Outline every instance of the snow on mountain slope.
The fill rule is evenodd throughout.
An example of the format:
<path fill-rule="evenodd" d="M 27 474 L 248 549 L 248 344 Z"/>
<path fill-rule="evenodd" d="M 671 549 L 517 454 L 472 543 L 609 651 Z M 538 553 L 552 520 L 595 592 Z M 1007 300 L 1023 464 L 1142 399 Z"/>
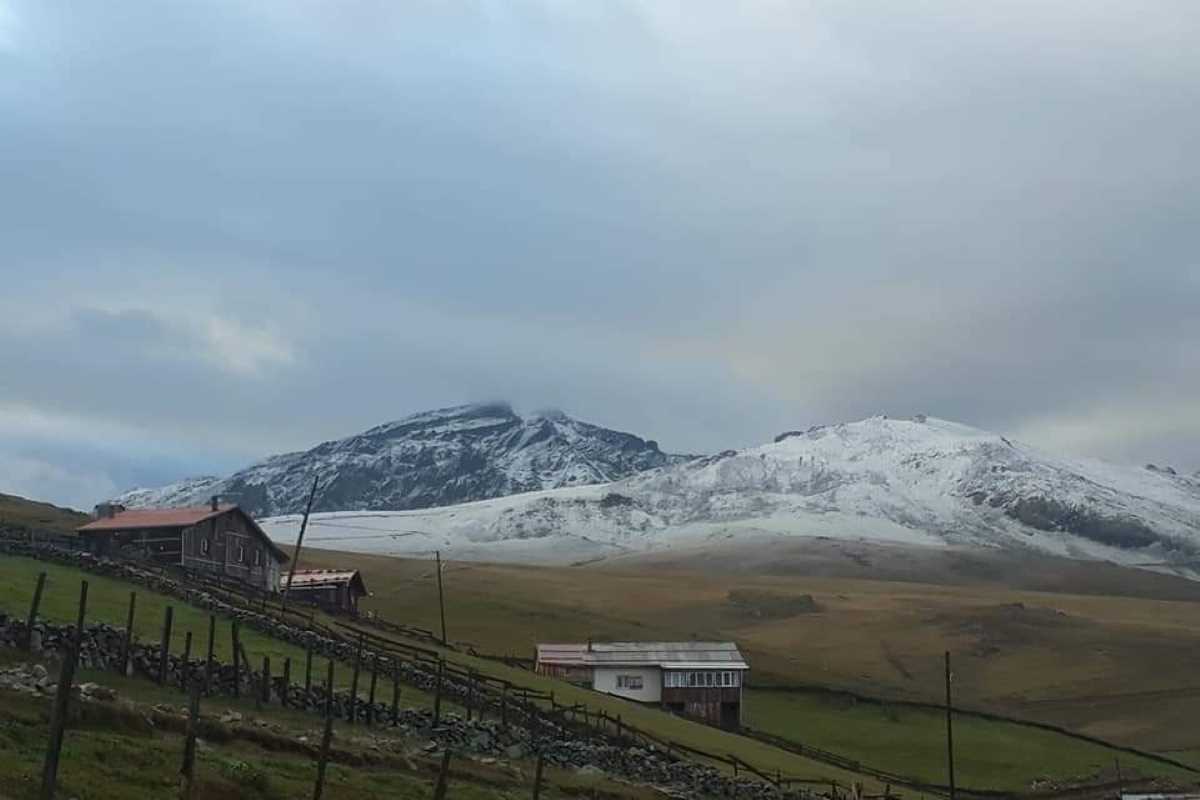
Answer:
<path fill-rule="evenodd" d="M 315 473 L 321 475 L 322 487 L 316 506 L 319 510 L 424 508 L 536 490 L 614 481 L 682 458 L 662 453 L 655 442 L 580 421 L 556 411 L 521 417 L 504 403 L 454 407 L 413 415 L 344 439 L 324 443 L 308 451 L 274 456 L 226 478 L 196 478 L 156 489 L 134 489 L 114 499 L 128 507 L 202 505 L 213 493 L 228 497 L 257 515 L 302 512 Z"/>
<path fill-rule="evenodd" d="M 877 418 L 780 435 L 773 444 L 701 458 L 641 473 L 609 484 L 553 490 L 420 511 L 320 515 L 312 525 L 313 546 L 410 555 L 440 548 L 456 558 L 563 562 L 755 534 L 825 536 L 942 545 L 952 544 L 1027 548 L 1071 557 L 1106 559 L 1129 564 L 1179 562 L 1177 571 L 1188 572 L 1182 562 L 1200 556 L 1200 481 L 1163 471 L 1116 466 L 1097 461 L 1056 457 L 985 431 L 924 416 L 911 419 Z M 294 541 L 298 517 L 268 519 L 266 529 L 282 542 Z"/>

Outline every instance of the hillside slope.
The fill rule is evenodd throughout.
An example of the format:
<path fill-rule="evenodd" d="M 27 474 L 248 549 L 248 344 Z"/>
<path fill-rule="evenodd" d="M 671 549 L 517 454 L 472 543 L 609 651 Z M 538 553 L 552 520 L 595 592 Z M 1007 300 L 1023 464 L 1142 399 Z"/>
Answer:
<path fill-rule="evenodd" d="M 367 552 L 416 553 L 440 547 L 459 558 L 566 562 L 631 551 L 646 551 L 758 534 L 823 536 L 898 541 L 914 544 L 1023 548 L 1075 558 L 1100 558 L 1127 564 L 1171 562 L 1190 575 L 1186 561 L 1200 555 L 1200 480 L 1159 470 L 1122 467 L 1091 460 L 1057 457 L 1001 436 L 955 423 L 921 416 L 913 419 L 876 418 L 784 434 L 768 445 L 696 459 L 603 485 L 567 488 L 416 512 L 329 515 L 318 519 L 314 534 L 330 546 Z M 295 519 L 268 520 L 268 529 L 283 542 L 294 538 Z"/>
<path fill-rule="evenodd" d="M 316 506 L 320 510 L 365 509 L 417 509 L 560 487 L 609 482 L 683 459 L 662 453 L 654 441 L 583 422 L 556 411 L 521 417 L 505 404 L 459 406 L 413 415 L 341 440 L 326 442 L 307 451 L 274 456 L 227 477 L 199 477 L 160 488 L 131 490 L 114 499 L 130 507 L 204 504 L 213 493 L 231 498 L 258 516 L 302 512 L 314 474 L 320 474 L 323 485 Z"/>
<path fill-rule="evenodd" d="M 75 510 L 17 496 L 0 493 L 0 528 L 9 527 L 60 534 L 71 533 L 79 526 L 86 523 L 89 519 L 88 515 Z"/>

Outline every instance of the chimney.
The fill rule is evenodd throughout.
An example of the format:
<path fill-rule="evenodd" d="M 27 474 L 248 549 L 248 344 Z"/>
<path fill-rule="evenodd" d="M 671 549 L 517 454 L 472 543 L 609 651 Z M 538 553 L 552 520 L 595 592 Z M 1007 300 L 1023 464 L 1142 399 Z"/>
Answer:
<path fill-rule="evenodd" d="M 219 510 L 219 495 L 211 495 L 210 502 L 211 510 L 214 512 Z"/>
<path fill-rule="evenodd" d="M 106 502 L 95 505 L 93 515 L 97 519 L 112 519 L 119 513 L 125 510 L 125 506 L 115 503 L 109 502 Z"/>

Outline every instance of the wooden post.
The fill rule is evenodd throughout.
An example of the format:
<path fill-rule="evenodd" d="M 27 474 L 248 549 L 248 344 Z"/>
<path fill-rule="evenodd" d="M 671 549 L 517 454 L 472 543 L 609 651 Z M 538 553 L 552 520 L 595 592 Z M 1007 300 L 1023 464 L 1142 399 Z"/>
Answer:
<path fill-rule="evenodd" d="M 508 726 L 507 719 L 507 696 L 508 688 L 506 685 L 503 689 L 500 701 L 500 715 L 501 729 L 506 731 Z"/>
<path fill-rule="evenodd" d="M 949 796 L 951 800 L 955 800 L 956 795 L 954 761 L 953 735 L 952 730 L 951 663 L 950 651 L 945 651 L 945 679 L 946 713 L 948 773 Z"/>
<path fill-rule="evenodd" d="M 40 798 L 44 800 L 52 800 L 56 790 L 58 763 L 63 740 L 74 672 L 82 645 L 83 631 L 88 589 L 88 582 L 82 580 L 76 625 L 72 642 L 61 665 L 59 678 L 50 725 L 50 735 L 44 765 Z"/>
<path fill-rule="evenodd" d="M 187 692 L 190 682 L 190 658 L 193 636 L 191 631 L 187 631 L 185 635 L 185 644 L 180 681 L 180 689 Z"/>
<path fill-rule="evenodd" d="M 451 753 L 448 747 L 443 753 L 442 759 L 437 780 L 434 788 L 433 800 L 445 800 L 447 788 L 447 781 L 449 765 Z"/>
<path fill-rule="evenodd" d="M 136 599 L 137 593 L 131 591 L 130 595 L 124 639 L 122 645 L 122 650 L 120 672 L 122 676 L 127 676 L 129 671 L 129 660 L 133 637 L 133 627 L 135 615 Z"/>
<path fill-rule="evenodd" d="M 363 634 L 360 633 L 355 653 L 354 667 L 351 685 L 349 719 L 350 724 L 354 724 L 356 720 L 357 710 L 358 689 L 361 663 L 361 659 L 363 644 Z"/>
<path fill-rule="evenodd" d="M 435 687 L 433 727 L 437 727 L 440 723 L 442 686 L 443 677 L 444 661 L 439 658 L 437 677 Z"/>
<path fill-rule="evenodd" d="M 165 610 L 164 622 L 160 647 L 160 655 L 158 675 L 158 683 L 164 686 L 166 677 L 169 652 L 171 631 L 173 619 L 173 606 L 167 606 Z"/>
<path fill-rule="evenodd" d="M 469 723 L 472 719 L 474 699 L 474 694 L 475 682 L 473 669 L 468 672 L 466 704 L 466 719 Z"/>
<path fill-rule="evenodd" d="M 38 576 L 27 620 L 24 645 L 26 650 L 31 650 L 33 630 L 44 589 L 47 576 L 47 572 L 41 571 Z"/>
<path fill-rule="evenodd" d="M 369 687 L 367 718 L 367 723 L 369 727 L 375 723 L 375 707 L 376 689 L 378 674 L 378 656 L 372 657 L 371 676 Z"/>
<path fill-rule="evenodd" d="M 310 491 L 291 564 L 281 598 L 281 617 L 286 610 L 286 604 L 296 568 L 299 562 L 303 540 L 318 485 L 319 475 L 314 475 L 313 485 Z"/>
<path fill-rule="evenodd" d="M 318 769 L 313 799 L 320 800 L 322 795 L 333 730 L 333 715 L 332 710 L 334 671 L 334 661 L 329 658 L 327 669 L 325 713 L 325 722 L 318 765 Z"/>
<path fill-rule="evenodd" d="M 241 671 L 240 654 L 241 650 L 239 638 L 239 623 L 236 619 L 232 621 L 231 628 L 232 663 L 234 675 L 233 694 L 235 698 L 240 698 L 240 677 Z"/>
<path fill-rule="evenodd" d="M 262 661 L 261 681 L 262 699 L 264 704 L 269 705 L 271 701 L 271 669 L 269 656 L 264 655 Z"/>
<path fill-rule="evenodd" d="M 622 717 L 619 713 L 616 718 L 616 738 L 619 745 L 623 735 L 622 727 L 623 727 Z"/>
<path fill-rule="evenodd" d="M 288 707 L 289 703 L 291 668 L 291 660 L 289 656 L 284 662 L 282 680 L 283 687 L 280 693 L 280 702 L 283 707 Z"/>
<path fill-rule="evenodd" d="M 182 783 L 181 800 L 193 800 L 194 794 L 194 776 L 197 728 L 199 716 L 201 685 L 198 681 L 192 681 L 190 685 L 189 711 L 183 760 L 181 768 Z"/>
<path fill-rule="evenodd" d="M 532 796 L 533 800 L 539 800 L 540 795 L 544 762 L 544 755 L 539 752 L 536 764 Z"/>
<path fill-rule="evenodd" d="M 398 726 L 399 720 L 399 699 L 400 695 L 399 674 L 398 666 L 392 661 L 392 693 L 391 716 L 391 723 L 393 727 Z"/>
<path fill-rule="evenodd" d="M 216 619 L 215 615 L 210 615 L 210 620 L 206 658 L 204 672 L 204 692 L 206 695 L 211 693 L 211 680 L 213 664 L 214 650 L 214 645 L 216 626 Z"/>
<path fill-rule="evenodd" d="M 447 643 L 444 600 L 442 570 L 442 565 L 440 557 L 440 551 L 435 551 L 437 576 L 437 582 L 439 603 L 441 626 L 441 642 L 444 647 Z"/>
<path fill-rule="evenodd" d="M 309 694 L 311 689 L 312 654 L 312 647 L 311 644 L 306 648 L 305 671 L 304 687 L 306 698 Z"/>

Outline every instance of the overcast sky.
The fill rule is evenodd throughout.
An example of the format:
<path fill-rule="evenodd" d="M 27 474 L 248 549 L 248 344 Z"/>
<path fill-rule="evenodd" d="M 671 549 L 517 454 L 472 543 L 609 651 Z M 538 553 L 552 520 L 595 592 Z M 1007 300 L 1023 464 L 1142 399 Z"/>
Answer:
<path fill-rule="evenodd" d="M 231 468 L 431 407 L 502 398 L 524 411 L 547 407 L 656 439 L 668 450 L 696 452 L 757 444 L 784 429 L 882 414 L 930 413 L 1007 433 L 1044 447 L 1123 461 L 1200 469 L 1200 10 L 1195 0 L 1011 2 L 587 2 L 101 2 L 0 1 L 0 490 L 86 507 L 120 489 Z"/>

